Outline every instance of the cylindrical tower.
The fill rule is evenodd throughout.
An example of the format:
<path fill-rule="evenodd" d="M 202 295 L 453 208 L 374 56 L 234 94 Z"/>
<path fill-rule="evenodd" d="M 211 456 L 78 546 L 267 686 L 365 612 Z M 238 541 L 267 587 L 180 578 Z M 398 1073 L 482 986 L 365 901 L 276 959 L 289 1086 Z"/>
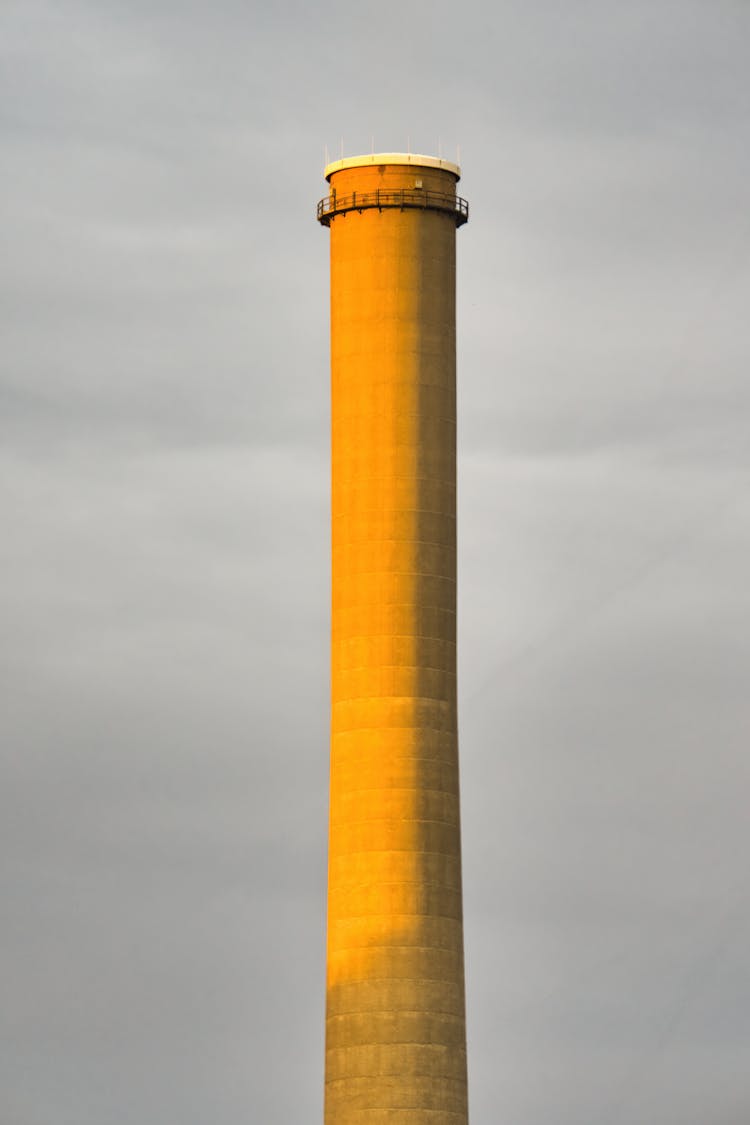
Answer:
<path fill-rule="evenodd" d="M 456 482 L 455 231 L 468 217 L 467 203 L 456 195 L 459 167 L 435 158 L 406 154 L 380 154 L 337 161 L 326 168 L 331 194 L 318 205 L 318 219 L 330 229 L 331 263 L 332 461 L 332 701 L 328 912 L 325 1124 L 336 1125 L 467 1125 L 467 1102 L 456 694 Z"/>

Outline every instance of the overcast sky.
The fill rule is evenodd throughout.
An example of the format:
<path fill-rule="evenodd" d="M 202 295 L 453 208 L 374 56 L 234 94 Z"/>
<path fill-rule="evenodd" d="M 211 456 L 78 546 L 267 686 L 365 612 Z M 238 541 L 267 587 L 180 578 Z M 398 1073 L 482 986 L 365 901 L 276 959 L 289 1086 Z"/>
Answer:
<path fill-rule="evenodd" d="M 461 737 L 470 1086 L 473 1125 L 746 1125 L 750 1114 L 750 490 L 750 217 L 750 1 L 739 0 L 531 0 L 257 5 L 250 0 L 6 0 L 2 7 L 2 413 L 0 434 L 2 731 L 0 794 L 0 1122 L 4 1125 L 294 1125 L 322 1120 L 328 651 L 328 233 L 314 222 L 325 154 L 406 150 L 460 157 L 472 219 L 458 234 Z"/>

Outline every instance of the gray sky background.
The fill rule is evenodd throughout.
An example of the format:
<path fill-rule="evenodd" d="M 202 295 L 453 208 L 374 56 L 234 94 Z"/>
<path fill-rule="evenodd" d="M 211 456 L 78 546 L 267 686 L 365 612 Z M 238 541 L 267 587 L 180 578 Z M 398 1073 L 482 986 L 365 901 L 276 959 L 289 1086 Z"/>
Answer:
<path fill-rule="evenodd" d="M 667 0 L 277 5 L 186 0 L 7 0 L 2 7 L 2 433 L 0 438 L 2 661 L 0 1120 L 3 1125 L 228 1125 L 322 1120 L 328 643 L 328 234 L 314 223 L 325 152 L 382 150 L 460 153 L 472 221 L 459 232 L 460 546 L 461 729 L 471 1101 L 473 1125 L 747 1125 L 750 1109 L 749 647 L 750 2 Z"/>

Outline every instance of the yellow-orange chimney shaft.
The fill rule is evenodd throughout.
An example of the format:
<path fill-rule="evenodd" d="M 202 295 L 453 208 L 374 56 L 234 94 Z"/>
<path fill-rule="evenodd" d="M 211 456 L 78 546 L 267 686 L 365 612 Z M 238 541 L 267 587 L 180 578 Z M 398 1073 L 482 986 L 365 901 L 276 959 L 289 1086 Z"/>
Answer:
<path fill-rule="evenodd" d="M 331 229 L 332 482 L 332 684 L 325 1124 L 333 1125 L 467 1125 L 467 1105 L 456 693 L 456 503 L 455 230 L 469 215 L 465 202 L 455 195 L 459 168 L 434 158 L 400 154 L 382 154 L 339 161 L 326 168 L 331 194 L 318 205 L 318 218 Z"/>

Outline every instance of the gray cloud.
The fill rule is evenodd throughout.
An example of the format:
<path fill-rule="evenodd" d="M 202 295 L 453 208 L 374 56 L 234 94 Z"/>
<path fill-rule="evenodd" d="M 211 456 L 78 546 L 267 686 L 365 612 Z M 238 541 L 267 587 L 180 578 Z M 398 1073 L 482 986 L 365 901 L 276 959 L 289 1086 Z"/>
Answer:
<path fill-rule="evenodd" d="M 9 1125 L 128 1125 L 145 1120 L 294 1122 L 321 1114 L 326 803 L 328 549 L 327 236 L 313 221 L 325 152 L 397 149 L 461 154 L 473 219 L 459 235 L 460 509 L 462 760 L 471 1092 L 474 1122 L 744 1124 L 748 1108 L 747 664 L 749 535 L 747 333 L 749 271 L 747 5 L 738 2 L 402 4 L 372 12 L 347 4 L 267 6 L 39 0 L 3 9 L 3 212 L 0 490 L 3 518 L 1 773 L 3 927 L 0 1116 Z"/>

